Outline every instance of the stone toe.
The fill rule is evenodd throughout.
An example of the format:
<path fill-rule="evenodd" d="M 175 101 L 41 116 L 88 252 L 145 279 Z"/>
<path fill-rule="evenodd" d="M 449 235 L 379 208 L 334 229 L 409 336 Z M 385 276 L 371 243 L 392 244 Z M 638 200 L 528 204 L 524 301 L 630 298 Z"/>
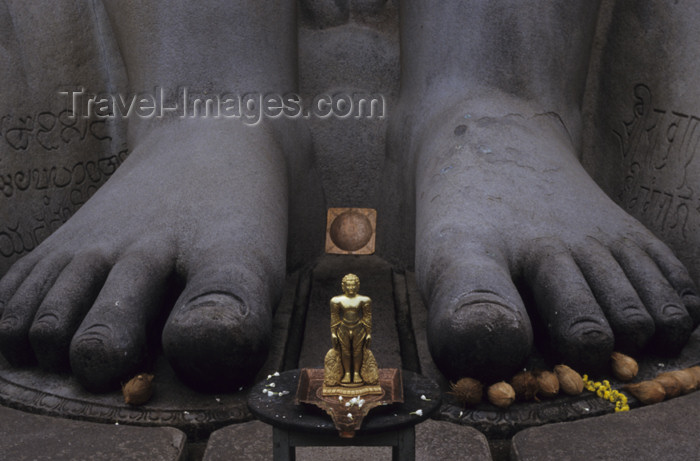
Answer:
<path fill-rule="evenodd" d="M 210 391 L 236 390 L 241 386 L 249 383 L 266 359 L 270 335 L 271 321 L 269 310 L 259 306 L 253 307 L 234 294 L 223 292 L 214 292 L 198 296 L 190 301 L 176 307 L 167 322 L 163 334 L 163 347 L 165 355 L 180 378 L 194 388 Z"/>

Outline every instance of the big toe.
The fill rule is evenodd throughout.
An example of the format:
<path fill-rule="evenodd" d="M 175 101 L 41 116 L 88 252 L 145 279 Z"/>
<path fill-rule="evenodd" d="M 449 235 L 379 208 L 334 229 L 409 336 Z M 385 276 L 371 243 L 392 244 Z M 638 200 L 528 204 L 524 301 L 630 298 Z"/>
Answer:
<path fill-rule="evenodd" d="M 162 339 L 164 352 L 178 376 L 191 387 L 206 391 L 231 391 L 250 382 L 264 362 L 267 356 L 271 325 L 271 308 L 259 300 L 246 300 L 235 293 L 231 286 L 224 286 L 193 293 L 186 289 L 174 309 L 165 326 Z"/>
<path fill-rule="evenodd" d="M 532 330 L 525 308 L 507 269 L 485 254 L 462 259 L 469 264 L 456 264 L 443 271 L 430 291 L 430 314 L 428 328 L 428 339 L 433 358 L 440 369 L 450 380 L 468 376 L 489 380 L 503 379 L 511 375 L 521 367 L 530 353 L 532 345 Z"/>

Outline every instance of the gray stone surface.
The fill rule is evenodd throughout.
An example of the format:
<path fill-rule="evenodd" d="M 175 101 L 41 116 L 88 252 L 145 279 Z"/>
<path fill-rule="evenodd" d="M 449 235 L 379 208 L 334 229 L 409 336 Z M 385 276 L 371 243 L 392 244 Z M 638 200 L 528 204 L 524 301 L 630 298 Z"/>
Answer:
<path fill-rule="evenodd" d="M 147 364 L 161 347 L 180 379 L 201 390 L 232 391 L 252 380 L 266 358 L 274 308 L 284 284 L 288 222 L 288 172 L 308 165 L 299 153 L 308 153 L 302 130 L 266 119 L 253 128 L 240 118 L 191 117 L 187 116 L 133 116 L 117 119 L 127 124 L 129 159 L 76 215 L 11 270 L 0 284 L 0 349 L 15 367 L 38 361 L 45 370 L 71 370 L 83 386 L 96 393 L 112 390 Z M 42 180 L 41 171 L 19 176 L 13 171 L 28 157 L 6 146 L 16 132 L 35 143 L 54 136 L 68 148 L 75 131 L 57 123 L 55 133 L 35 124 L 36 133 L 14 129 L 27 111 L 56 110 L 42 106 L 59 100 L 59 84 L 91 85 L 92 67 L 105 73 L 107 82 L 98 81 L 90 91 L 130 97 L 144 92 L 157 97 L 159 87 L 183 109 L 179 91 L 186 87 L 193 98 L 205 94 L 287 93 L 296 90 L 296 25 L 293 2 L 277 1 L 274 16 L 246 1 L 232 5 L 216 1 L 194 7 L 190 2 L 134 4 L 94 3 L 68 1 L 53 15 L 44 14 L 52 5 L 3 2 L 1 19 L 18 27 L 6 31 L 8 43 L 26 44 L 16 52 L 30 68 L 19 69 L 12 82 L 20 95 L 27 80 L 38 88 L 35 97 L 3 119 L 3 166 L 13 178 Z M 45 175 L 64 183 L 73 172 L 70 162 L 67 170 L 47 168 Z M 269 54 L 239 43 L 261 44 L 270 42 Z M 311 209 L 322 213 L 321 196 L 313 195 Z M 294 187 L 294 198 L 304 201 L 304 186 Z M 73 24 L 84 24 L 80 34 L 70 35 Z M 3 69 L 15 54 L 2 53 Z M 220 40 L 223 30 L 236 32 L 226 40 Z M 3 252 L 10 240 L 2 235 Z"/>
<path fill-rule="evenodd" d="M 101 2 L 86 3 L 66 0 L 60 4 L 40 1 L 31 4 L 4 0 L 0 5 L 0 122 L 0 274 L 4 274 L 12 263 L 29 252 L 73 215 L 115 171 L 128 156 L 124 125 L 94 118 L 70 119 L 72 102 L 58 93 L 83 87 L 98 91 L 115 91 L 125 83 L 127 76 L 121 71 L 119 54 L 107 15 Z"/>
<path fill-rule="evenodd" d="M 636 352 L 651 343 L 654 349 L 677 353 L 700 318 L 700 302 L 693 281 L 668 249 L 601 192 L 578 163 L 583 130 L 580 110 L 598 11 L 596 2 L 579 2 L 564 8 L 544 1 L 533 8 L 514 1 L 477 3 L 467 8 L 459 1 L 428 2 L 408 0 L 401 3 L 401 92 L 391 117 L 387 157 L 404 163 L 406 171 L 415 168 L 415 176 L 407 175 L 409 196 L 415 196 L 416 252 L 416 279 L 429 308 L 428 341 L 435 363 L 451 380 L 470 375 L 493 381 L 511 376 L 524 365 L 535 340 L 547 342 L 560 360 L 591 372 L 604 369 L 614 347 Z"/>
<path fill-rule="evenodd" d="M 253 421 L 246 423 L 232 425 L 211 433 L 203 459 L 207 461 L 225 461 L 236 459 L 252 461 L 259 460 L 272 460 L 272 427 L 258 421 Z"/>
<path fill-rule="evenodd" d="M 0 457 L 7 460 L 20 461 L 72 461 L 76 460 L 125 461 L 141 461 L 145 460 L 176 461 L 183 459 L 186 436 L 180 431 L 169 427 L 140 428 L 129 426 L 90 423 L 29 414 L 0 406 Z"/>
<path fill-rule="evenodd" d="M 418 284 L 428 308 L 420 314 L 417 354 L 427 373 L 433 373 L 431 355 L 450 378 L 472 373 L 495 379 L 521 367 L 538 339 L 588 371 L 606 362 L 613 344 L 635 351 L 647 345 L 676 352 L 700 318 L 694 279 L 700 277 L 698 193 L 698 56 L 698 10 L 688 2 L 603 0 L 599 15 L 594 1 L 528 4 L 511 0 L 480 2 L 408 0 L 399 1 L 365 0 L 303 0 L 299 24 L 291 1 L 276 1 L 274 15 L 254 1 L 139 3 L 4 0 L 0 10 L 0 276 L 18 256 L 28 256 L 0 281 L 0 348 L 10 362 L 20 365 L 36 359 L 45 370 L 72 368 L 82 385 L 92 390 L 113 389 L 131 373 L 149 363 L 164 321 L 157 311 L 162 301 L 176 307 L 163 336 L 166 353 L 181 378 L 196 387 L 235 389 L 255 376 L 269 346 L 274 351 L 265 369 L 277 369 L 283 336 L 271 344 L 272 308 L 280 293 L 285 270 L 311 261 L 321 250 L 326 205 L 377 206 L 379 254 L 403 266 L 415 263 Z M 309 100 L 319 93 L 381 93 L 389 102 L 390 114 L 384 120 L 312 120 L 293 126 L 263 122 L 254 128 L 188 121 L 129 120 L 118 122 L 67 118 L 67 101 L 56 94 L 65 87 L 86 86 L 89 91 L 132 92 L 188 86 L 198 92 L 297 91 Z M 641 225 L 610 202 L 579 166 L 578 157 L 611 197 L 674 248 L 692 275 Z M 397 340 L 389 320 L 386 345 L 377 345 L 386 362 L 398 361 Z M 309 331 L 303 361 L 310 364 L 324 345 Z M 587 112 L 580 111 L 589 61 Z"/>
<path fill-rule="evenodd" d="M 591 47 L 598 30 L 599 101 L 632 93 L 628 100 L 591 105 L 594 119 L 619 131 L 601 135 L 603 149 L 622 140 L 623 168 L 610 179 L 628 195 L 622 198 L 685 237 L 671 241 L 681 250 L 693 229 L 696 125 L 693 79 L 698 61 L 683 43 L 696 37 L 696 14 L 683 2 L 666 9 L 662 1 L 604 3 L 609 20 L 598 20 L 598 1 L 525 4 L 515 0 L 468 3 L 457 0 L 305 0 L 298 15 L 295 2 L 275 0 L 275 15 L 252 0 L 153 3 L 66 1 L 49 16 L 50 3 L 5 0 L 0 7 L 3 95 L 0 105 L 1 205 L 0 254 L 11 260 L 35 248 L 0 280 L 0 351 L 14 367 L 37 362 L 44 370 L 71 370 L 83 387 L 94 392 L 111 390 L 150 363 L 160 347 L 180 380 L 199 390 L 233 391 L 252 381 L 266 359 L 275 309 L 287 271 L 311 260 L 322 251 L 323 217 L 326 205 L 377 206 L 378 253 L 401 266 L 415 263 L 417 283 L 428 308 L 426 324 L 428 347 L 439 369 L 452 380 L 468 375 L 490 380 L 507 378 L 524 365 L 538 340 L 557 354 L 556 360 L 590 372 L 604 370 L 613 347 L 636 353 L 646 347 L 674 355 L 700 320 L 700 299 L 691 277 L 668 248 L 603 193 L 581 166 L 582 106 Z M 168 101 L 190 91 L 180 104 L 241 95 L 244 115 L 235 120 L 210 114 L 133 115 L 112 124 L 61 119 L 59 91 L 66 82 L 97 92 L 123 92 L 126 97 L 163 90 Z M 300 115 L 293 119 L 261 111 L 263 95 L 299 93 L 308 101 L 319 94 L 381 93 L 391 112 L 373 121 L 342 113 L 339 105 L 330 117 Z M 39 245 L 35 245 L 84 202 L 83 208 Z M 128 160 L 111 154 L 125 145 Z M 71 206 L 53 205 L 72 198 Z M 260 96 L 257 105 L 244 96 Z"/>
<path fill-rule="evenodd" d="M 700 92 L 694 82 L 700 70 L 700 53 L 697 47 L 686 45 L 700 40 L 700 31 L 697 26 L 700 14 L 695 4 L 669 3 L 662 0 L 642 1 L 608 1 L 603 1 L 596 50 L 589 75 L 587 136 L 582 160 L 586 167 L 609 195 L 624 209 L 638 219 L 674 249 L 696 281 L 700 279 L 700 218 L 698 180 L 700 171 L 698 118 L 700 114 Z"/>
<path fill-rule="evenodd" d="M 445 460 L 449 459 L 483 461 L 491 460 L 488 442 L 482 434 L 471 428 L 443 422 L 429 420 L 416 427 L 416 460 L 422 461 Z M 234 459 L 243 461 L 270 460 L 272 455 L 272 428 L 258 421 L 234 425 L 219 430 L 212 434 L 204 456 L 204 461 L 221 461 Z M 365 461 L 369 459 L 391 459 L 391 447 L 298 447 L 296 451 L 298 460 L 325 460 L 342 459 L 346 461 Z"/>
<path fill-rule="evenodd" d="M 624 412 L 574 422 L 553 424 L 520 432 L 512 439 L 512 460 L 555 461 L 620 460 L 627 459 L 642 460 L 697 459 L 700 448 L 700 441 L 697 436 L 700 431 L 700 420 L 697 416 L 700 411 L 700 392 L 695 393 L 650 406 Z"/>
<path fill-rule="evenodd" d="M 487 461 L 491 459 L 488 443 L 484 435 L 472 428 L 465 426 L 461 426 L 445 422 L 429 420 L 416 428 L 416 459 L 437 460 L 460 459 L 478 461 Z"/>

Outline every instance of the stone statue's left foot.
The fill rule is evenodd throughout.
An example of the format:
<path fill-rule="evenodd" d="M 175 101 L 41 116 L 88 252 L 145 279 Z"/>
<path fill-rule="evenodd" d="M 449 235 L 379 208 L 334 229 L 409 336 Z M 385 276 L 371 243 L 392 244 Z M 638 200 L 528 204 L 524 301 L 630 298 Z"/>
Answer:
<path fill-rule="evenodd" d="M 422 143 L 417 178 L 417 241 L 416 276 L 429 302 L 428 340 L 436 363 L 451 379 L 463 376 L 506 377 L 522 366 L 533 342 L 529 316 L 537 316 L 548 333 L 554 351 L 565 361 L 585 373 L 605 367 L 614 348 L 633 353 L 652 343 L 656 352 L 677 353 L 700 319 L 700 299 L 691 277 L 669 249 L 604 195 L 579 164 L 564 128 L 555 117 L 533 114 L 514 115 L 507 109 L 502 116 L 478 115 L 466 102 L 462 113 L 441 119 Z M 537 310 L 528 314 L 515 283 L 531 291 Z M 463 113 L 470 113 L 475 120 L 464 120 Z"/>
<path fill-rule="evenodd" d="M 577 160 L 577 143 L 580 137 L 580 102 L 595 10 L 590 1 L 572 2 L 565 9 L 543 1 L 534 9 L 517 1 L 471 2 L 472 9 L 457 0 L 406 0 L 402 5 L 404 29 L 412 31 L 402 43 L 403 69 L 402 93 L 390 148 L 414 161 L 416 209 L 416 278 L 429 305 L 428 340 L 435 363 L 451 379 L 470 376 L 491 380 L 508 378 L 523 366 L 534 342 L 530 317 L 538 319 L 559 359 L 587 374 L 607 366 L 614 348 L 635 352 L 650 344 L 671 354 L 681 348 L 700 319 L 700 298 L 688 273 L 665 245 L 616 205 L 596 185 Z M 534 298 L 533 311 L 528 312 L 521 296 L 521 287 Z"/>

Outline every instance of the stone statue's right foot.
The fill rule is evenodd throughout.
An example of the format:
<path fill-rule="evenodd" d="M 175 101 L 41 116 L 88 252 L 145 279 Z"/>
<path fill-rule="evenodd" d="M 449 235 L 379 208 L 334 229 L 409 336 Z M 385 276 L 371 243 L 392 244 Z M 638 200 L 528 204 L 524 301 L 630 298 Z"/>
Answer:
<path fill-rule="evenodd" d="M 177 374 L 190 385 L 208 390 L 234 390 L 252 379 L 266 356 L 274 304 L 284 282 L 288 200 L 286 155 L 301 151 L 298 128 L 267 120 L 259 106 L 259 119 L 250 126 L 243 113 L 237 118 L 191 113 L 149 117 L 133 115 L 127 119 L 130 156 L 103 187 L 67 222 L 25 258 L 17 262 L 0 282 L 0 351 L 14 365 L 36 359 L 45 369 L 70 368 L 87 389 L 100 391 L 114 388 L 141 370 L 150 345 L 158 339 Z M 109 70 L 127 74 L 129 88 L 118 90 L 132 95 L 160 88 L 173 93 L 183 88 L 215 96 L 276 93 L 282 95 L 295 91 L 296 33 L 294 2 L 274 0 L 274 16 L 254 0 L 193 2 L 176 0 L 167 3 L 152 2 L 130 3 L 104 2 L 109 18 L 101 33 L 114 32 L 120 51 L 107 63 L 123 59 L 124 68 Z M 161 332 L 155 329 L 162 319 L 162 298 L 173 285 L 184 288 Z M 111 88 L 89 89 L 93 91 L 115 91 Z"/>
<path fill-rule="evenodd" d="M 168 320 L 163 333 L 163 347 L 177 373 L 192 386 L 208 389 L 236 389 L 252 377 L 266 357 L 274 299 L 284 282 L 286 227 L 286 185 L 283 155 L 271 131 L 264 127 L 233 126 L 207 120 L 173 123 L 155 131 L 139 145 L 111 180 L 69 221 L 27 257 L 19 261 L 0 282 L 0 303 L 3 313 L 0 325 L 0 348 L 10 363 L 21 364 L 34 356 L 47 369 L 63 368 L 68 362 L 81 383 L 90 390 L 108 390 L 140 370 L 153 332 L 149 330 L 158 316 L 163 295 L 173 277 L 181 278 L 186 285 Z"/>

